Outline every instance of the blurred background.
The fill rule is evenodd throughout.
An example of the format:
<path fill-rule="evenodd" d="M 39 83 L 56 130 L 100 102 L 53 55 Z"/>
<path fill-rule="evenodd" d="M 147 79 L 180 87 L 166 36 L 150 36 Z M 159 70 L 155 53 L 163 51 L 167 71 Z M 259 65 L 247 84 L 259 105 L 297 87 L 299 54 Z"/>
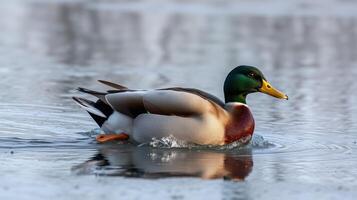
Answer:
<path fill-rule="evenodd" d="M 74 89 L 79 86 L 102 90 L 106 88 L 96 82 L 97 78 L 117 82 L 130 88 L 157 88 L 173 86 L 194 87 L 223 98 L 223 81 L 230 70 L 239 65 L 256 65 L 274 86 L 289 95 L 290 101 L 279 101 L 263 94 L 249 95 L 248 101 L 257 122 L 256 134 L 263 136 L 273 148 L 253 148 L 254 168 L 243 186 L 250 196 L 271 198 L 276 197 L 282 187 L 287 198 L 297 197 L 321 197 L 336 198 L 343 194 L 352 199 L 357 175 L 356 137 L 357 123 L 357 85 L 355 79 L 357 72 L 357 2 L 353 0 L 220 0 L 151 0 L 14 0 L 0 2 L 0 146 L 3 166 L 12 164 L 18 167 L 0 167 L 0 172 L 8 174 L 1 188 L 13 189 L 12 185 L 21 185 L 20 190 L 26 194 L 31 179 L 38 179 L 40 184 L 50 183 L 50 193 L 38 193 L 47 197 L 52 195 L 54 191 L 63 190 L 65 183 L 51 178 L 54 173 L 71 183 L 69 187 L 83 184 L 83 179 L 69 174 L 71 166 L 84 161 L 97 150 L 84 141 L 86 137 L 77 133 L 91 130 L 96 127 L 86 114 L 73 104 L 70 97 L 78 94 Z M 212 188 L 223 184 L 224 191 L 212 196 L 225 199 L 226 182 L 207 182 L 195 180 L 199 191 L 196 195 L 205 194 L 205 187 Z M 232 198 L 247 198 L 247 194 L 239 197 L 242 185 L 237 185 L 228 192 L 239 191 Z M 67 147 L 70 140 L 78 146 L 56 152 L 52 147 Z M 26 169 L 18 182 L 13 179 L 19 169 Z M 186 181 L 179 180 L 164 190 L 175 190 L 178 184 Z M 31 167 L 34 158 L 41 160 L 41 167 Z M 16 156 L 9 156 L 13 148 L 23 153 Z M 28 150 L 38 146 L 36 155 L 28 154 Z M 86 189 L 96 186 L 97 182 L 91 179 L 92 183 Z M 311 192 L 306 196 L 299 194 L 302 190 Z M 184 199 L 194 194 L 183 192 Z M 72 198 L 78 193 L 70 193 L 65 197 Z M 48 170 L 48 176 L 41 174 L 41 170 Z M 158 188 L 168 183 L 156 183 Z M 260 186 L 253 190 L 250 186 L 256 184 Z M 104 188 L 99 195 L 107 194 Z M 265 186 L 273 182 L 276 186 Z M 13 197 L 9 192 L 6 197 Z"/>

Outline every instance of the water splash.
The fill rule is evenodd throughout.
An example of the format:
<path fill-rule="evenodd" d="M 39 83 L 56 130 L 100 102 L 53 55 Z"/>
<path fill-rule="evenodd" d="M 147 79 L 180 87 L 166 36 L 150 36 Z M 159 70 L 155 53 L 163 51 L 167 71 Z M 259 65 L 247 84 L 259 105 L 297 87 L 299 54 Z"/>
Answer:
<path fill-rule="evenodd" d="M 275 144 L 267 140 L 262 136 L 258 134 L 255 134 L 250 142 L 250 144 L 249 145 L 254 148 L 260 149 L 264 149 L 273 147 L 277 146 Z"/>
<path fill-rule="evenodd" d="M 159 138 L 161 139 L 156 138 L 152 138 L 152 140 L 149 144 L 149 146 L 157 148 L 191 148 L 195 146 L 195 144 L 186 142 L 187 141 L 180 140 L 171 135 L 170 136 Z"/>
<path fill-rule="evenodd" d="M 245 149 L 246 148 L 260 148 L 260 149 L 273 147 L 276 146 L 272 143 L 264 139 L 264 137 L 260 135 L 254 135 L 250 142 L 247 144 L 246 142 L 251 138 L 244 138 L 241 140 L 236 141 L 232 143 L 224 145 L 200 145 L 180 140 L 171 135 L 170 136 L 161 138 L 153 138 L 151 142 L 147 144 L 140 144 L 143 145 L 148 145 L 155 148 L 178 148 L 199 149 L 203 149 L 224 150 Z"/>

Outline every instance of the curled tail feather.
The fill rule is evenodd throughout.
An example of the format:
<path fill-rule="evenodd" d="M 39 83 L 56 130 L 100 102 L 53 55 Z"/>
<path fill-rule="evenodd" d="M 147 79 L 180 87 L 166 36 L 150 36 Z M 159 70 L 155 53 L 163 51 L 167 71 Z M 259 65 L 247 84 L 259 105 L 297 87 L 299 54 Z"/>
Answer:
<path fill-rule="evenodd" d="M 120 90 L 127 90 L 128 88 L 124 86 L 111 82 L 103 80 L 98 80 L 98 82 L 99 82 L 110 87 Z"/>

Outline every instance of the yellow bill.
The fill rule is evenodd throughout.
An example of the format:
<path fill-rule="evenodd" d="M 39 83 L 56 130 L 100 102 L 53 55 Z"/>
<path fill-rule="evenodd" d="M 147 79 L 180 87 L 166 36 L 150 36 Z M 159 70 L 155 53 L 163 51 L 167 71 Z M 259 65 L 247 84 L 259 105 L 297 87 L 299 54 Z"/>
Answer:
<path fill-rule="evenodd" d="M 288 96 L 280 91 L 271 86 L 271 84 L 265 80 L 263 80 L 263 83 L 261 88 L 259 88 L 260 93 L 261 92 L 269 95 L 280 99 L 284 99 L 288 100 Z"/>

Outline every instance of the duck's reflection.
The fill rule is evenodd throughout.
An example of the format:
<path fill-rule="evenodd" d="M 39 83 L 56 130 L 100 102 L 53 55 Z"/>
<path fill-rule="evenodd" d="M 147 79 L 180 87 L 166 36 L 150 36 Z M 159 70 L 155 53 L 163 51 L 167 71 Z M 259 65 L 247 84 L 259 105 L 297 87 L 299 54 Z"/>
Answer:
<path fill-rule="evenodd" d="M 87 161 L 72 168 L 72 171 L 77 174 L 91 174 L 109 176 L 117 176 L 147 178 L 182 177 L 200 177 L 204 179 L 214 179 L 223 178 L 233 180 L 244 180 L 252 170 L 253 162 L 251 150 L 247 149 L 236 152 L 220 152 L 209 150 L 167 149 L 162 149 L 147 147 L 138 147 L 128 144 L 120 145 L 101 145 L 98 150 L 98 153 Z"/>

